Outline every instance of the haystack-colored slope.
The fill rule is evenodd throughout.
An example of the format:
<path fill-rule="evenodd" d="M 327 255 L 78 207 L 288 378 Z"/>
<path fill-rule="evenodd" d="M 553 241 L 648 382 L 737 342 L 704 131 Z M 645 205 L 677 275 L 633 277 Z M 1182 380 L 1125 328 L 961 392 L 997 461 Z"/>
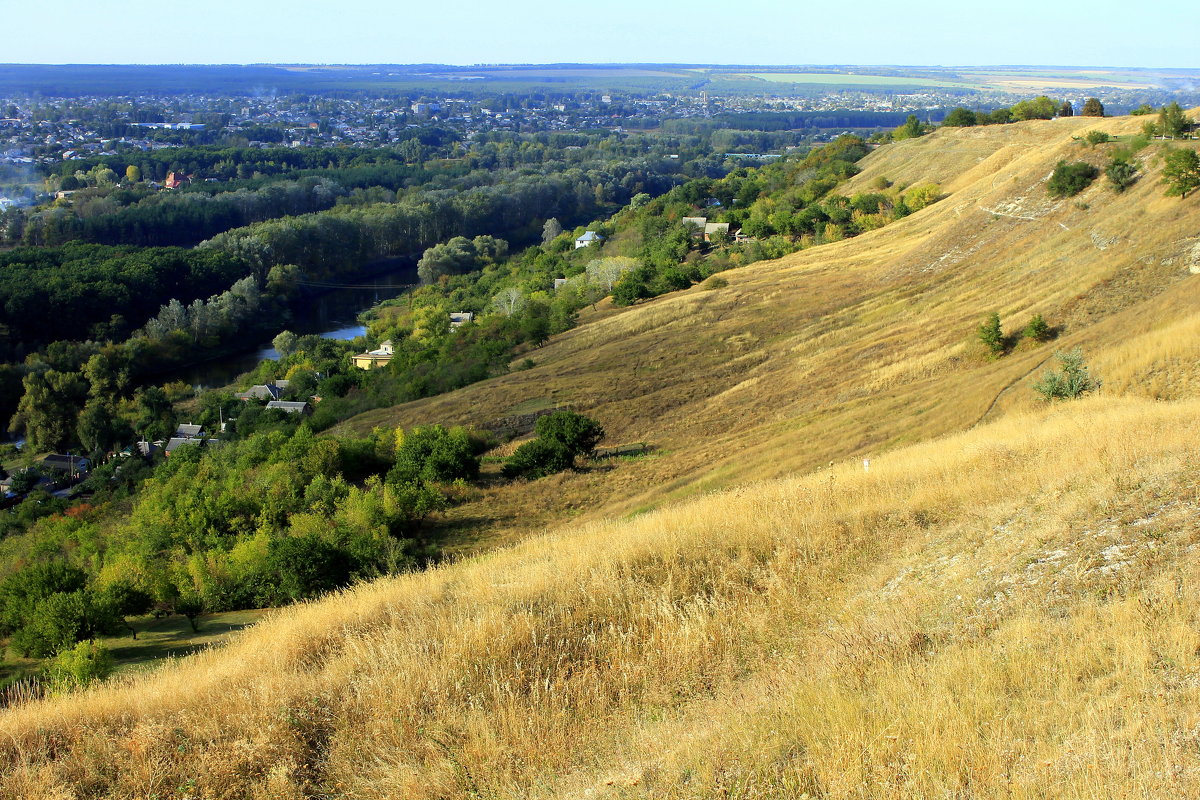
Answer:
<path fill-rule="evenodd" d="M 322 602 L 288 609 L 223 648 L 81 696 L 11 709 L 0 714 L 0 797 L 5 798 L 521 798 L 864 797 L 869 798 L 1194 796 L 1200 789 L 1197 747 L 1200 602 L 1189 589 L 1200 576 L 1193 553 L 1200 540 L 1195 454 L 1200 446 L 1200 403 L 1094 399 L 1011 417 L 944 440 L 898 450 L 871 465 L 751 485 L 619 522 L 585 525 L 423 574 L 382 581 Z"/>
<path fill-rule="evenodd" d="M 1120 195 L 1102 179 L 1075 199 L 1053 200 L 1044 185 L 1057 160 L 1085 159 L 1102 166 L 1114 144 L 1090 148 L 1075 139 L 1092 128 L 1123 136 L 1139 131 L 1139 119 L 1075 119 L 951 130 L 883 147 L 868 157 L 847 192 L 869 189 L 881 176 L 899 184 L 938 181 L 947 195 L 939 203 L 873 233 L 727 273 L 729 287 L 714 291 L 695 288 L 585 323 L 532 354 L 537 366 L 439 397 L 361 415 L 348 425 L 361 430 L 379 424 L 472 423 L 504 416 L 514 407 L 532 400 L 566 404 L 602 420 L 614 442 L 647 441 L 670 456 L 519 488 L 520 499 L 498 489 L 488 499 L 577 514 L 579 497 L 602 513 L 625 512 L 730 482 L 806 471 L 834 460 L 856 459 L 965 427 L 1035 401 L 1028 387 L 1057 349 L 1082 345 L 1093 359 L 1122 346 L 1152 311 L 1154 324 L 1185 321 L 1197 312 L 1196 292 L 1185 283 L 1162 299 L 1200 263 L 1194 202 L 1163 197 L 1153 145 L 1139 154 L 1149 163 L 1139 183 Z M 1058 342 L 988 362 L 974 342 L 975 329 L 992 310 L 1001 313 L 1007 331 L 1016 332 L 1037 312 L 1063 331 Z M 1196 385 L 1178 382 L 1155 390 L 1168 396 L 1194 395 Z M 1135 381 L 1124 380 L 1125 391 L 1140 391 Z"/>

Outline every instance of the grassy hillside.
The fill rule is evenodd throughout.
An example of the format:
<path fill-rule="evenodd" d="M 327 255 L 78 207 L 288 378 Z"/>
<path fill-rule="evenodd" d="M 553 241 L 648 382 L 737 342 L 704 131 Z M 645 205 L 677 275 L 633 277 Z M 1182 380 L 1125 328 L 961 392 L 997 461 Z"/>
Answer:
<path fill-rule="evenodd" d="M 569 403 L 603 421 L 614 441 L 650 441 L 660 454 L 574 475 L 489 489 L 461 514 L 517 534 L 537 520 L 575 520 L 427 573 L 380 581 L 321 601 L 283 610 L 219 648 L 70 698 L 15 706 L 0 715 L 0 797 L 387 798 L 1015 797 L 1188 796 L 1200 792 L 1198 654 L 1195 546 L 1200 543 L 1200 419 L 1197 200 L 1164 199 L 1150 145 L 1141 180 L 1121 196 L 1099 182 L 1072 200 L 1050 201 L 1043 184 L 1057 160 L 1106 158 L 1071 139 L 1092 128 L 1130 135 L 1137 120 L 1069 120 L 942 132 L 878 149 L 856 183 L 938 181 L 945 200 L 874 233 L 728 273 L 727 288 L 689 290 L 619 312 L 606 308 L 533 354 L 535 368 L 352 421 L 350 427 L 489 419 L 548 403 Z M 1105 386 L 1097 397 L 1046 407 L 1028 387 L 1056 349 L 1080 345 Z M 1061 331 L 1058 340 L 988 361 L 973 332 L 991 310 L 1013 331 L 1038 312 Z"/>
<path fill-rule="evenodd" d="M 897 183 L 938 182 L 947 196 L 943 201 L 877 231 L 770 262 L 722 273 L 729 287 L 711 291 L 697 286 L 618 313 L 603 309 L 593 319 L 530 354 L 537 366 L 445 395 L 363 415 L 346 425 L 362 433 L 378 424 L 467 423 L 505 416 L 534 402 L 567 404 L 602 421 L 614 442 L 648 442 L 668 453 L 614 470 L 489 492 L 475 516 L 491 518 L 496 508 L 512 509 L 508 520 L 493 521 L 497 530 L 521 530 L 525 508 L 538 508 L 540 520 L 626 512 L 753 478 L 775 477 L 877 453 L 976 424 L 1006 411 L 1033 408 L 1038 400 L 1028 388 L 1056 350 L 1082 346 L 1104 379 L 1124 392 L 1162 398 L 1192 396 L 1196 384 L 1151 376 L 1155 363 L 1133 363 L 1143 349 L 1131 346 L 1133 336 L 1189 322 L 1198 307 L 1188 268 L 1200 265 L 1193 199 L 1165 198 L 1158 179 L 1158 143 L 1141 151 L 1142 178 L 1124 194 L 1115 194 L 1102 178 L 1075 199 L 1051 200 L 1044 184 L 1057 161 L 1084 159 L 1103 166 L 1114 144 L 1090 148 L 1072 139 L 1093 128 L 1128 137 L 1140 130 L 1139 118 L 1075 119 L 949 130 L 879 148 L 845 192 L 867 190 L 881 177 Z M 1021 329 L 1036 312 L 1062 331 L 1058 341 L 989 362 L 975 341 L 975 329 L 992 310 L 1000 313 L 1007 332 Z M 1177 358 L 1185 363 L 1196 350 L 1181 341 Z"/>

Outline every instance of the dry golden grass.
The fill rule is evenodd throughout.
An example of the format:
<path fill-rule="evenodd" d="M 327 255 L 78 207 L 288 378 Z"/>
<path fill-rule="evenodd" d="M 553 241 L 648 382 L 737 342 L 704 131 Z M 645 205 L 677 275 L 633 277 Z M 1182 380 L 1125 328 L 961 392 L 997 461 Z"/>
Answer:
<path fill-rule="evenodd" d="M 537 368 L 357 420 L 351 427 L 492 417 L 546 397 L 597 415 L 617 441 L 649 441 L 667 455 L 483 492 L 480 505 L 513 509 L 508 532 L 527 530 L 520 508 L 539 520 L 580 519 L 496 551 L 279 612 L 225 647 L 64 700 L 30 704 L 0 712 L 0 798 L 676 798 L 1179 797 L 1200 795 L 1200 602 L 1194 592 L 1200 531 L 1200 400 L 1196 399 L 1195 202 L 1162 199 L 1154 168 L 1121 197 L 1096 184 L 1076 202 L 1048 202 L 1041 183 L 1058 158 L 1096 157 L 1070 139 L 1091 127 L 1129 134 L 1136 120 L 1076 120 L 947 132 L 877 151 L 857 182 L 938 180 L 951 194 L 939 204 L 869 235 L 729 273 L 727 289 L 683 292 L 620 313 L 605 309 L 537 353 Z M 1105 387 L 1098 397 L 1045 407 L 1028 388 L 1056 348 L 1081 345 Z M 1012 331 L 1037 311 L 1065 329 L 1057 342 L 986 361 L 971 342 L 976 325 L 995 309 Z"/>
<path fill-rule="evenodd" d="M 594 523 L 426 573 L 377 583 L 316 604 L 282 611 L 229 646 L 72 699 L 11 709 L 0 718 L 0 797 L 579 797 L 586 788 L 611 797 L 785 797 L 804 791 L 830 797 L 1028 796 L 1184 796 L 1200 791 L 1198 605 L 1192 592 L 1200 521 L 1194 455 L 1200 447 L 1200 403 L 1094 399 L 1023 415 L 876 459 L 867 473 L 858 464 L 714 494 L 623 522 Z"/>

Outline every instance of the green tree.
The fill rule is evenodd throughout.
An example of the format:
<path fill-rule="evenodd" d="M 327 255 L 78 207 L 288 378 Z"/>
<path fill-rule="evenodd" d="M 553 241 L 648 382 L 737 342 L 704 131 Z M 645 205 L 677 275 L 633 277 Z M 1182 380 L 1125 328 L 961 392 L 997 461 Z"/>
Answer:
<path fill-rule="evenodd" d="M 1104 106 L 1098 98 L 1093 97 L 1086 100 L 1082 108 L 1082 116 L 1097 117 L 1101 117 L 1105 116 Z"/>
<path fill-rule="evenodd" d="M 892 134 L 894 139 L 898 141 L 900 140 L 914 138 L 921 136 L 926 132 L 926 128 L 915 114 L 909 114 L 905 123 L 893 130 Z"/>
<path fill-rule="evenodd" d="M 135 423 L 136 432 L 148 440 L 166 439 L 175 429 L 173 407 L 165 391 L 161 387 L 151 386 L 143 390 L 137 397 L 137 407 Z"/>
<path fill-rule="evenodd" d="M 137 165 L 131 164 L 126 167 L 125 176 L 126 180 L 132 183 L 136 183 L 141 181 L 142 177 L 141 169 Z"/>
<path fill-rule="evenodd" d="M 1005 339 L 1001 325 L 999 314 L 993 311 L 977 331 L 977 337 L 988 349 L 991 356 L 995 357 L 1001 355 L 1005 348 Z"/>
<path fill-rule="evenodd" d="M 553 217 L 546 220 L 543 226 L 541 240 L 543 246 L 547 246 L 563 233 L 563 228 L 556 218 Z"/>
<path fill-rule="evenodd" d="M 480 460 L 476 450 L 476 446 L 467 430 L 461 427 L 447 429 L 439 425 L 414 428 L 407 432 L 403 440 L 396 449 L 395 462 L 387 477 L 388 483 L 445 483 L 460 479 L 470 481 L 478 477 Z"/>
<path fill-rule="evenodd" d="M 1164 164 L 1162 172 L 1162 180 L 1167 186 L 1166 196 L 1178 196 L 1183 200 L 1191 190 L 1200 187 L 1200 157 L 1194 149 L 1177 149 L 1168 152 L 1164 158 Z"/>
<path fill-rule="evenodd" d="M 1016 121 L 1023 121 L 1037 119 L 1052 119 L 1060 109 L 1060 105 L 1056 103 L 1048 97 L 1043 95 L 1033 99 L 1021 101 L 1013 105 L 1010 110 L 1012 119 Z"/>
<path fill-rule="evenodd" d="M 535 425 L 536 439 L 522 444 L 503 467 L 503 474 L 507 477 L 519 477 L 536 478 L 573 468 L 578 455 L 590 456 L 594 452 L 596 444 L 604 437 L 604 431 L 598 422 L 572 411 L 563 410 L 539 417 Z"/>
<path fill-rule="evenodd" d="M 77 437 L 88 453 L 101 453 L 111 450 L 131 437 L 132 432 L 127 424 L 116 412 L 111 400 L 92 398 L 85 405 L 79 416 L 77 424 Z"/>
<path fill-rule="evenodd" d="M 342 587 L 349 583 L 351 571 L 350 560 L 345 552 L 315 535 L 292 536 L 272 540 L 268 545 L 267 568 L 272 575 L 278 596 L 276 602 L 289 601 L 293 602 Z"/>
<path fill-rule="evenodd" d="M 1046 400 L 1071 399 L 1078 397 L 1085 393 L 1098 390 L 1102 385 L 1100 380 L 1091 377 L 1084 362 L 1082 352 L 1078 347 L 1068 352 L 1057 352 L 1056 356 L 1060 366 L 1059 370 L 1046 370 L 1040 380 L 1033 385 L 1034 390 Z"/>
<path fill-rule="evenodd" d="M 534 479 L 570 469 L 574 466 L 575 457 L 568 448 L 557 442 L 538 438 L 522 444 L 507 461 L 502 469 L 503 476 L 511 478 L 522 477 Z"/>
<path fill-rule="evenodd" d="M 67 448 L 75 439 L 77 417 L 87 394 L 87 383 L 79 373 L 49 370 L 43 373 L 34 372 L 27 375 L 23 380 L 24 393 L 18 405 L 18 413 L 14 420 L 23 426 L 26 435 L 32 445 L 38 450 L 59 450 Z"/>
<path fill-rule="evenodd" d="M 1064 100 L 1059 109 L 1058 116 L 1061 117 L 1070 117 L 1074 116 L 1074 111 L 1073 106 L 1069 100 Z"/>
<path fill-rule="evenodd" d="M 535 424 L 535 431 L 539 438 L 558 442 L 569 449 L 572 453 L 591 456 L 597 444 L 603 439 L 605 432 L 600 424 L 587 416 L 568 410 L 561 410 L 539 417 Z"/>
<path fill-rule="evenodd" d="M 272 341 L 272 346 L 279 354 L 281 359 L 285 359 L 292 354 L 295 350 L 299 337 L 295 334 L 285 329 L 275 336 Z"/>
<path fill-rule="evenodd" d="M 964 107 L 957 107 L 950 112 L 943 121 L 943 126 L 954 127 L 964 127 L 975 126 L 977 123 L 977 117 L 975 112 Z"/>
<path fill-rule="evenodd" d="M 1163 106 L 1159 112 L 1157 128 L 1158 134 L 1166 138 L 1181 138 L 1191 129 L 1192 121 L 1184 113 L 1178 102 L 1173 102 Z"/>

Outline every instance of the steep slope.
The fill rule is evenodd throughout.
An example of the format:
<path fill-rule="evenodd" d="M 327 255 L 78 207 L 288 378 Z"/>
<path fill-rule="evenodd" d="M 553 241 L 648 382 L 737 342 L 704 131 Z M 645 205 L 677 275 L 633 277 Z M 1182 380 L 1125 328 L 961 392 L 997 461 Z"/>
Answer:
<path fill-rule="evenodd" d="M 1075 139 L 1090 129 L 1128 135 L 1139 131 L 1139 119 L 1075 119 L 939 131 L 930 136 L 886 146 L 870 155 L 848 192 L 866 189 L 881 177 L 900 183 L 938 181 L 947 197 L 913 216 L 857 238 L 725 273 L 729 287 L 711 292 L 698 287 L 616 313 L 604 313 L 532 354 L 537 366 L 442 396 L 364 415 L 348 424 L 359 431 L 380 424 L 469 423 L 498 418 L 529 404 L 567 404 L 602 421 L 614 442 L 648 442 L 670 454 L 614 469 L 520 488 L 521 500 L 494 493 L 489 502 L 557 510 L 559 518 L 586 508 L 616 514 L 734 481 L 782 475 L 845 459 L 859 459 L 905 443 L 961 429 L 1011 409 L 1031 408 L 1035 399 L 1027 388 L 1056 349 L 1081 346 L 1125 392 L 1179 396 L 1194 394 L 1196 385 L 1148 386 L 1117 353 L 1134 330 L 1191 319 L 1197 309 L 1190 268 L 1200 265 L 1194 203 L 1162 197 L 1153 145 L 1139 154 L 1150 166 L 1131 190 L 1117 195 L 1102 178 L 1075 199 L 1053 200 L 1044 185 L 1057 160 L 1087 159 L 1102 166 L 1114 144 L 1090 148 Z M 998 361 L 988 361 L 975 343 L 975 329 L 992 310 L 1000 313 L 1010 333 L 1038 312 L 1063 333 L 1052 346 L 1020 350 Z"/>
<path fill-rule="evenodd" d="M 1200 446 L 1200 403 L 1095 399 L 1009 418 L 954 437 L 899 450 L 872 465 L 750 485 L 616 523 L 588 524 L 427 573 L 387 580 L 315 604 L 287 609 L 223 648 L 82 696 L 7 710 L 0 720 L 0 797 L 392 798 L 763 797 L 1001 797 L 1194 796 L 1200 787 L 1197 723 L 1200 603 L 1187 588 L 1200 576 L 1194 555 L 1200 536 L 1195 454 Z"/>
<path fill-rule="evenodd" d="M 1200 578 L 1200 478 L 1196 202 L 1163 199 L 1154 166 L 1123 196 L 1098 183 L 1074 200 L 1050 203 L 1041 184 L 1059 158 L 1103 158 L 1070 139 L 1091 127 L 1130 133 L 1135 120 L 1068 120 L 937 134 L 874 152 L 856 182 L 938 180 L 949 194 L 941 203 L 869 235 L 729 273 L 727 289 L 682 292 L 620 313 L 606 311 L 536 353 L 537 368 L 355 421 L 356 425 L 483 419 L 548 398 L 596 414 L 619 441 L 647 439 L 667 452 L 614 468 L 493 490 L 529 507 L 545 502 L 555 515 L 589 492 L 600 514 L 660 505 L 626 520 L 580 520 L 497 551 L 278 612 L 225 647 L 73 697 L 27 704 L 0 712 L 0 798 L 406 798 L 997 797 L 1196 796 L 1200 791 L 1200 600 L 1187 588 Z M 1046 407 L 1027 387 L 1055 348 L 1079 344 L 1106 387 L 1097 397 Z M 987 361 L 972 342 L 976 326 L 994 309 L 1012 330 L 1036 311 L 1066 329 L 1057 343 Z"/>

